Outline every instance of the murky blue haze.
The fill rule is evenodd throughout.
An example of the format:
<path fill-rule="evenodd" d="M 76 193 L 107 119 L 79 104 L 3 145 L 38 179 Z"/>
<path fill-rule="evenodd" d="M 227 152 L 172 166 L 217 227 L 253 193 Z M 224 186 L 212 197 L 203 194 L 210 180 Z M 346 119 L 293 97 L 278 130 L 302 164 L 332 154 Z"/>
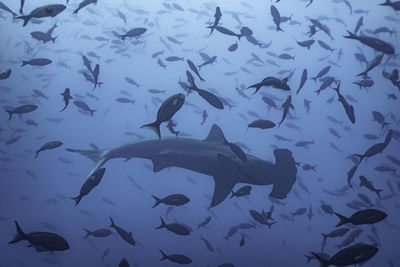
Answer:
<path fill-rule="evenodd" d="M 67 8 L 54 17 L 31 19 L 24 28 L 22 19 L 14 19 L 12 13 L 0 9 L 0 74 L 11 68 L 11 76 L 0 80 L 1 109 L 10 110 L 22 105 L 35 104 L 38 109 L 20 116 L 14 114 L 11 121 L 7 112 L 0 112 L 0 266 L 117 266 L 123 257 L 128 260 L 130 266 L 174 266 L 178 264 L 161 258 L 160 248 L 167 254 L 183 254 L 192 260 L 189 266 L 218 266 L 230 262 L 234 266 L 319 266 L 314 258 L 308 264 L 305 255 L 321 251 L 322 234 L 332 231 L 340 219 L 336 215 L 327 214 L 321 206 L 330 205 L 335 212 L 350 217 L 356 210 L 370 208 L 357 195 L 362 193 L 372 201 L 372 208 L 384 211 L 388 216 L 374 225 L 345 225 L 350 230 L 344 237 L 328 238 L 324 252 L 332 256 L 341 249 L 357 243 L 372 244 L 380 249 L 378 253 L 362 266 L 400 266 L 399 82 L 394 70 L 399 67 L 399 58 L 343 37 L 354 31 L 361 16 L 364 20 L 356 35 L 373 36 L 390 44 L 399 53 L 399 11 L 380 5 L 382 1 L 315 1 L 307 7 L 308 1 L 280 0 L 277 4 L 269 1 L 97 1 L 72 14 L 81 1 L 26 1 L 23 11 L 26 16 L 34 9 L 48 4 L 64 4 Z M 275 200 L 269 197 L 273 185 L 253 185 L 249 195 L 230 198 L 230 194 L 217 206 L 209 208 L 214 191 L 214 178 L 184 168 L 168 167 L 155 173 L 150 159 L 134 158 L 124 163 L 124 158 L 109 160 L 102 180 L 76 207 L 71 197 L 76 197 L 95 165 L 89 158 L 67 151 L 66 148 L 93 150 L 94 148 L 109 149 L 134 141 L 153 139 L 160 142 L 167 138 L 205 139 L 214 124 L 220 127 L 229 142 L 238 142 L 251 161 L 251 155 L 275 164 L 274 149 L 288 148 L 297 164 L 297 180 L 285 199 Z M 70 248 L 64 251 L 38 252 L 24 240 L 15 244 L 8 244 L 16 233 L 14 221 L 17 220 L 25 234 L 37 231 L 56 233 L 66 239 Z M 185 103 L 172 118 L 178 138 L 161 123 L 161 141 L 158 141 L 156 133 L 140 126 L 155 121 L 160 105 L 172 94 L 185 93 Z M 198 87 L 211 92 L 224 102 L 224 109 L 216 109 L 197 93 L 181 87 L 177 82 L 187 82 L 186 71 L 191 71 Z M 218 25 L 239 34 L 248 26 L 259 45 L 249 42 L 245 35 L 240 38 L 221 33 L 217 28 L 209 35 L 217 5 L 222 14 Z M 373 145 L 383 142 L 390 131 L 394 134 L 384 151 L 354 164 L 348 157 L 355 153 L 362 154 Z M 153 209 L 154 196 L 163 198 L 171 194 L 183 194 L 191 200 L 187 204 L 171 208 L 163 203 Z M 281 86 L 287 77 L 290 91 L 265 86 L 253 95 L 254 88 L 246 89 L 268 77 L 277 77 Z M 160 215 L 167 223 L 178 223 L 192 229 L 190 235 L 180 236 L 166 229 L 156 229 L 160 224 Z M 115 223 L 133 234 L 136 247 L 124 242 L 110 224 L 110 215 Z M 248 211 L 267 212 L 273 206 L 271 228 L 255 221 Z M 340 80 L 340 92 L 354 109 L 355 123 L 351 123 L 334 89 Z M 202 83 L 186 62 L 189 59 L 197 65 L 214 56 L 215 62 L 201 67 Z M 34 31 L 47 32 L 56 23 L 52 36 L 55 40 L 44 43 L 32 37 Z M 111 236 L 84 239 L 85 231 L 107 228 L 112 231 Z M 257 119 L 273 121 L 276 125 L 269 129 L 246 128 Z M 376 193 L 360 186 L 360 174 L 372 182 L 375 188 L 382 189 L 380 200 Z M 311 19 L 318 20 L 331 33 L 332 39 L 320 28 L 309 38 Z M 384 58 L 365 77 L 356 75 L 365 70 L 368 63 L 381 54 Z M 41 152 L 35 159 L 35 152 L 48 141 L 61 141 L 64 145 Z M 143 34 L 123 40 L 116 33 L 123 34 L 134 28 L 147 28 Z M 53 62 L 44 66 L 20 65 L 34 58 L 47 58 Z M 293 108 L 279 127 L 284 109 L 281 107 L 290 94 Z M 279 10 L 282 31 L 277 31 L 271 12 L 271 4 Z M 363 230 L 353 242 L 343 247 L 338 247 L 353 230 Z M 21 2 L 4 0 L 2 3 L 18 14 Z M 62 93 L 70 87 L 72 99 L 65 110 Z M 351 180 L 352 190 L 347 183 L 347 172 L 358 163 L 357 171 Z M 373 81 L 373 85 L 364 89 L 353 83 L 365 79 Z M 84 101 L 95 114 L 92 116 L 73 102 Z M 224 239 L 232 228 L 244 223 L 253 225 L 248 229 L 236 228 L 233 235 Z M 93 90 L 94 69 L 99 64 L 98 82 L 103 82 Z M 307 69 L 307 81 L 297 95 L 303 71 Z M 324 67 L 332 66 L 321 79 L 312 80 Z M 331 76 L 333 82 L 318 94 L 315 92 Z M 246 164 L 224 145 L 236 164 Z M 315 40 L 309 50 L 296 42 Z M 382 127 L 373 111 L 378 111 L 386 124 Z M 84 64 L 83 56 L 91 61 L 92 74 Z M 263 97 L 273 100 L 277 107 L 269 108 Z M 210 215 L 212 220 L 205 227 L 196 228 Z M 291 216 L 297 209 L 306 208 L 304 215 Z M 296 145 L 300 141 L 314 141 L 306 147 Z M 182 57 L 184 60 L 168 61 L 170 56 Z M 366 62 L 360 62 L 354 55 L 365 56 Z M 237 51 L 229 51 L 228 48 L 237 42 Z M 207 248 L 204 238 L 213 246 L 213 252 Z M 232 190 L 236 192 L 244 183 L 237 183 Z M 323 48 L 318 41 L 322 41 L 333 50 Z M 203 124 L 203 111 L 209 115 Z M 310 101 L 308 112 L 303 101 Z M 206 151 L 217 158 L 217 151 Z M 278 135 L 291 141 L 278 140 Z M 235 164 L 220 167 L 226 170 Z M 134 103 L 120 103 L 135 99 Z M 244 235 L 244 246 L 239 245 Z M 311 207 L 313 216 L 307 216 Z"/>

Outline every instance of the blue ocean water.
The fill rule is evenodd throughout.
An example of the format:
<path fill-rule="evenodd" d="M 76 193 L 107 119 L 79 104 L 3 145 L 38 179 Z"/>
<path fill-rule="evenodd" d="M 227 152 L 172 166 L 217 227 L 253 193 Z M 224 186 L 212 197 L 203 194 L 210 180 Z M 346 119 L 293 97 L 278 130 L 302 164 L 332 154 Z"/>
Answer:
<path fill-rule="evenodd" d="M 168 255 L 177 254 L 190 258 L 189 266 L 319 266 L 318 260 L 305 257 L 322 251 L 323 235 L 338 228 L 339 218 L 328 209 L 347 217 L 358 211 L 376 209 L 388 215 L 384 220 L 368 225 L 344 224 L 349 231 L 342 236 L 327 239 L 323 252 L 331 257 L 342 249 L 359 243 L 371 245 L 380 250 L 362 266 L 400 266 L 397 243 L 400 235 L 399 196 L 400 192 L 399 113 L 400 82 L 398 77 L 399 7 L 378 5 L 383 1 L 342 0 L 326 1 L 146 1 L 24 1 L 23 15 L 33 15 L 24 27 L 19 15 L 21 1 L 5 1 L 0 2 L 0 100 L 3 111 L 0 115 L 0 236 L 1 266 L 117 266 L 124 257 L 131 266 L 176 266 L 173 257 L 161 261 L 160 249 Z M 70 248 L 63 251 L 38 251 L 25 240 L 9 244 L 16 234 L 15 220 L 25 233 L 49 232 L 64 237 Z M 78 196 L 87 178 L 99 167 L 107 168 L 99 185 L 93 185 L 77 206 L 71 198 Z M 173 194 L 182 194 L 189 198 L 189 202 L 180 206 L 155 205 L 152 195 L 163 198 Z M 190 235 L 179 235 L 166 229 L 154 229 L 161 225 L 161 217 L 169 224 L 177 223 L 190 231 Z M 275 149 L 289 149 L 295 162 L 279 165 L 274 153 Z M 110 217 L 121 227 L 132 234 L 135 246 L 124 241 L 116 230 L 110 227 Z M 138 157 L 126 158 L 117 151 L 112 156 L 106 152 L 131 142 L 138 142 L 129 151 Z M 184 93 L 185 101 L 181 109 L 165 108 L 168 97 Z M 86 237 L 85 229 L 109 229 L 113 233 L 105 237 Z M 287 194 L 279 199 L 271 196 L 272 187 L 283 184 L 289 187 Z M 226 141 L 204 140 L 216 126 L 222 131 Z M 161 140 L 154 131 L 140 127 L 158 119 L 160 123 Z M 231 189 L 235 192 L 245 185 L 251 186 L 250 194 L 231 198 Z M 257 119 L 274 124 L 266 129 L 247 127 Z M 50 141 L 62 142 L 61 146 L 41 151 L 35 159 L 35 152 Z M 380 193 L 360 185 L 360 176 L 366 177 Z M 295 165 L 294 186 L 288 185 L 286 172 Z M 71 99 L 64 111 L 64 91 L 70 89 Z M 92 155 L 96 163 L 84 156 L 65 149 L 86 150 L 80 154 Z M 22 66 L 22 62 L 34 59 L 50 59 L 50 65 L 37 60 Z M 170 118 L 173 122 L 177 136 L 166 127 Z M 283 117 L 289 96 L 293 108 Z M 354 32 L 364 43 L 346 37 Z M 54 4 L 66 6 L 57 15 Z M 357 169 L 348 183 L 349 172 L 355 165 Z M 192 168 L 208 169 L 212 175 L 202 173 Z M 309 49 L 299 44 L 312 39 Z M 249 87 L 257 83 L 261 86 L 258 92 Z M 252 216 L 250 210 L 259 213 L 258 221 Z M 106 156 L 110 161 L 94 166 Z M 221 200 L 210 208 L 214 196 Z M 19 108 L 25 105 L 35 105 L 35 109 Z M 354 124 L 349 114 L 352 108 L 355 117 Z M 247 156 L 244 160 L 239 157 L 242 150 Z M 370 67 L 368 74 L 356 76 Z M 94 112 L 92 116 L 81 103 Z M 232 142 L 242 149 L 235 151 Z M 363 160 L 353 154 L 366 155 Z M 224 109 L 216 108 L 221 101 Z M 301 88 L 302 75 L 305 82 Z"/>

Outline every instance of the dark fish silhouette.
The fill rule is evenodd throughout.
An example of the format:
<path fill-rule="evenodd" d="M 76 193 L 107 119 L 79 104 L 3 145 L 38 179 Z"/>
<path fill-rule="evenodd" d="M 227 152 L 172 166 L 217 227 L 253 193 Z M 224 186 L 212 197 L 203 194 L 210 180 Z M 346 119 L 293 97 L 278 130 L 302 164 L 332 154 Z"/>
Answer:
<path fill-rule="evenodd" d="M 365 45 L 366 45 L 380 52 L 387 54 L 392 54 L 396 53 L 392 45 L 379 39 L 373 37 L 361 35 L 362 36 L 358 36 L 348 31 L 349 36 L 344 36 L 345 38 L 358 40 L 359 41 Z"/>
<path fill-rule="evenodd" d="M 18 107 L 11 110 L 12 109 L 6 109 L 6 111 L 9 115 L 9 120 L 11 120 L 13 114 L 17 114 L 20 115 L 25 113 L 29 113 L 37 109 L 38 107 L 36 105 L 28 104 L 27 105 L 23 105 Z"/>
<path fill-rule="evenodd" d="M 90 236 L 97 237 L 106 237 L 112 234 L 112 232 L 108 229 L 104 228 L 95 230 L 96 231 L 91 231 L 85 228 L 83 228 L 87 234 L 82 238 L 85 239 Z"/>
<path fill-rule="evenodd" d="M 356 212 L 350 218 L 348 218 L 335 212 L 334 214 L 338 216 L 340 220 L 336 227 L 340 226 L 344 224 L 350 223 L 354 225 L 371 224 L 373 224 L 381 221 L 387 217 L 386 213 L 382 211 L 374 209 L 367 209 Z"/>
<path fill-rule="evenodd" d="M 193 261 L 190 258 L 184 255 L 180 254 L 174 254 L 166 255 L 160 248 L 159 250 L 162 255 L 162 259 L 161 257 L 160 261 L 166 260 L 166 259 L 172 262 L 180 264 L 189 264 Z"/>
<path fill-rule="evenodd" d="M 194 78 L 192 74 L 188 71 L 186 71 L 187 79 L 188 77 L 189 86 L 185 87 L 198 93 L 199 95 L 200 96 L 209 103 L 209 104 L 218 109 L 224 109 L 224 106 L 222 102 L 217 96 L 210 92 L 202 89 L 198 88 L 194 81 Z"/>
<path fill-rule="evenodd" d="M 326 267 L 330 265 L 340 266 L 344 266 L 360 264 L 368 260 L 374 256 L 378 252 L 378 248 L 374 246 L 370 245 L 360 244 L 361 243 L 348 247 L 338 252 L 333 256 L 329 259 L 325 259 L 316 253 L 311 252 L 318 261 L 320 262 L 321 266 Z"/>
<path fill-rule="evenodd" d="M 115 224 L 112 218 L 113 217 L 110 217 L 111 225 L 108 227 L 114 228 L 123 240 L 132 245 L 135 246 L 136 244 L 135 240 L 133 239 L 132 232 L 129 232 L 129 233 L 124 229 L 116 225 Z"/>
<path fill-rule="evenodd" d="M 33 18 L 37 18 L 54 17 L 56 16 L 63 11 L 66 7 L 65 5 L 55 4 L 51 5 L 48 5 L 37 8 L 30 13 L 29 15 L 16 17 L 16 19 L 20 19 L 24 20 L 24 22 L 23 26 L 26 26 L 29 21 Z"/>
<path fill-rule="evenodd" d="M 162 203 L 166 205 L 179 206 L 183 205 L 189 202 L 190 200 L 189 198 L 182 194 L 173 194 L 161 199 L 153 195 L 152 196 L 155 200 L 156 201 L 153 206 L 152 208 L 156 207 L 157 206 Z"/>
<path fill-rule="evenodd" d="M 79 4 L 78 8 L 74 10 L 73 14 L 77 14 L 80 10 L 90 4 L 97 4 L 97 0 L 84 0 Z"/>
<path fill-rule="evenodd" d="M 141 128 L 148 128 L 154 131 L 157 135 L 159 139 L 161 139 L 160 126 L 162 122 L 165 122 L 170 120 L 173 116 L 183 105 L 185 101 L 185 97 L 184 94 L 177 94 L 170 97 L 163 102 L 157 113 L 157 118 L 155 122 L 141 126 Z"/>
<path fill-rule="evenodd" d="M 348 117 L 353 124 L 355 123 L 355 119 L 354 108 L 352 105 L 348 104 L 348 103 L 345 98 L 340 92 L 340 87 L 341 81 L 339 81 L 337 86 L 336 88 L 332 88 L 337 92 L 338 97 L 338 101 L 341 102 L 342 106 L 343 106 Z"/>
<path fill-rule="evenodd" d="M 82 198 L 83 197 L 89 194 L 91 190 L 99 184 L 101 180 L 104 175 L 106 169 L 104 168 L 100 168 L 100 169 L 88 177 L 84 184 L 82 186 L 80 190 L 80 192 L 78 196 L 70 199 L 75 200 L 75 206 L 77 206 L 80 202 Z"/>
<path fill-rule="evenodd" d="M 93 118 L 94 111 L 95 112 L 97 111 L 95 110 L 90 109 L 88 105 L 84 102 L 80 100 L 75 100 L 73 103 L 79 108 L 90 113 L 90 114 Z"/>
<path fill-rule="evenodd" d="M 248 195 L 250 195 L 252 187 L 247 185 L 245 186 L 243 186 L 240 188 L 235 192 L 232 190 L 232 193 L 230 198 L 236 197 L 240 197 Z"/>
<path fill-rule="evenodd" d="M 281 18 L 280 14 L 278 10 L 275 6 L 271 5 L 271 9 L 270 7 L 272 18 L 273 16 L 273 20 L 276 26 L 276 31 L 284 31 L 280 28 Z"/>
<path fill-rule="evenodd" d="M 184 225 L 177 223 L 166 224 L 162 217 L 160 217 L 161 221 L 161 225 L 154 229 L 160 229 L 165 228 L 169 231 L 179 235 L 189 235 L 190 233 L 190 232 Z"/>
<path fill-rule="evenodd" d="M 68 88 L 66 88 L 64 92 L 60 94 L 64 97 L 63 98 L 65 105 L 63 109 L 61 110 L 60 111 L 60 112 L 64 111 L 67 107 L 69 103 L 69 100 L 73 99 L 71 95 L 70 94 L 70 89 Z"/>
<path fill-rule="evenodd" d="M 63 145 L 63 143 L 59 141 L 52 141 L 50 142 L 49 142 L 40 147 L 35 153 L 35 158 L 37 158 L 40 152 L 47 150 L 51 150 L 59 147 Z"/>
<path fill-rule="evenodd" d="M 12 70 L 10 69 L 9 68 L 6 72 L 0 73 L 0 80 L 4 80 L 10 77 Z"/>
<path fill-rule="evenodd" d="M 211 27 L 207 27 L 211 29 L 210 34 L 210 36 L 216 27 L 217 27 L 222 16 L 222 14 L 220 9 L 221 8 L 217 6 L 215 11 L 214 18 L 215 18 L 214 21 L 213 25 Z"/>
<path fill-rule="evenodd" d="M 23 61 L 21 66 L 29 65 L 36 66 L 43 66 L 51 64 L 53 62 L 49 59 L 43 58 L 37 58 L 27 61 Z"/>
<path fill-rule="evenodd" d="M 118 36 L 123 40 L 124 40 L 128 37 L 138 37 L 145 33 L 148 30 L 145 28 L 136 28 L 129 30 L 126 34 L 122 34 Z"/>
<path fill-rule="evenodd" d="M 28 234 L 24 233 L 20 227 L 17 221 L 15 221 L 17 232 L 13 240 L 10 241 L 9 244 L 13 244 L 23 240 L 29 241 L 30 245 L 27 245 L 33 247 L 39 252 L 48 251 L 52 252 L 55 251 L 63 251 L 69 249 L 69 245 L 66 240 L 62 237 L 56 234 L 47 232 L 32 232 Z"/>

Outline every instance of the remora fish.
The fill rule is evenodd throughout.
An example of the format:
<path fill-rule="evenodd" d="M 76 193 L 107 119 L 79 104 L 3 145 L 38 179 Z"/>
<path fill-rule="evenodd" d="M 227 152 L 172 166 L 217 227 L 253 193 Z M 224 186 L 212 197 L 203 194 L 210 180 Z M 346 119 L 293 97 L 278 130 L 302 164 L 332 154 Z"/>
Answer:
<path fill-rule="evenodd" d="M 89 176 L 96 172 L 99 169 L 109 160 L 117 158 L 124 158 L 127 160 L 134 158 L 142 158 L 152 160 L 153 166 L 153 171 L 156 172 L 168 167 L 178 167 L 213 176 L 215 183 L 214 192 L 210 206 L 213 207 L 221 203 L 231 192 L 236 183 L 241 183 L 257 185 L 274 185 L 269 196 L 280 199 L 284 199 L 291 190 L 296 180 L 297 167 L 291 151 L 287 149 L 274 149 L 275 164 L 263 160 L 250 155 L 246 155 L 247 161 L 243 162 L 234 154 L 228 146 L 224 145 L 223 132 L 215 123 L 212 127 L 208 136 L 205 140 L 200 140 L 185 138 L 168 138 L 157 140 L 139 141 L 123 145 L 114 149 L 106 150 L 86 150 L 66 149 L 71 152 L 76 152 L 87 157 L 95 162 L 96 164 Z"/>

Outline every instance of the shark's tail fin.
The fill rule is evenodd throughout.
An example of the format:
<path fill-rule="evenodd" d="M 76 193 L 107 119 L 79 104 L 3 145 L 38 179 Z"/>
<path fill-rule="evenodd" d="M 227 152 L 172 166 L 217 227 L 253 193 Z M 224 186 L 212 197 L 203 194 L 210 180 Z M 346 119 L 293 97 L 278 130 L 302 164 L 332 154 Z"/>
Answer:
<path fill-rule="evenodd" d="M 78 153 L 92 160 L 93 162 L 98 163 L 102 158 L 108 151 L 109 150 L 84 150 L 67 148 L 66 150 L 70 152 L 73 152 Z"/>
<path fill-rule="evenodd" d="M 292 156 L 292 152 L 287 149 L 275 149 L 274 152 L 276 162 L 275 164 L 277 171 L 278 175 L 275 182 L 272 190 L 269 196 L 280 199 L 284 199 L 291 190 L 296 180 L 297 169 L 295 160 Z"/>
<path fill-rule="evenodd" d="M 9 244 L 13 244 L 26 239 L 26 235 L 22 230 L 19 225 L 17 221 L 15 221 L 17 233 L 14 238 L 14 239 L 9 242 Z"/>

